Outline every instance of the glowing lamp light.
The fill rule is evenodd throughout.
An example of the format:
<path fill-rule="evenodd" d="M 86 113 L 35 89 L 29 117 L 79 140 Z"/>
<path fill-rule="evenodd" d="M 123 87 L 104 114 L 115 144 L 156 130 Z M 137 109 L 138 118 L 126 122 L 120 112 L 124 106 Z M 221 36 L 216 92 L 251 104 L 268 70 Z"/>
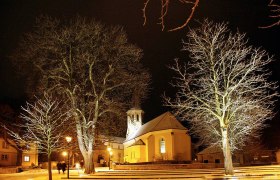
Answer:
<path fill-rule="evenodd" d="M 71 142 L 72 138 L 73 137 L 68 136 L 65 138 L 68 143 Z"/>
<path fill-rule="evenodd" d="M 63 156 L 67 156 L 68 153 L 65 151 L 63 152 L 62 153 Z"/>
<path fill-rule="evenodd" d="M 109 148 L 108 146 L 107 151 L 111 152 L 112 148 L 110 146 Z"/>

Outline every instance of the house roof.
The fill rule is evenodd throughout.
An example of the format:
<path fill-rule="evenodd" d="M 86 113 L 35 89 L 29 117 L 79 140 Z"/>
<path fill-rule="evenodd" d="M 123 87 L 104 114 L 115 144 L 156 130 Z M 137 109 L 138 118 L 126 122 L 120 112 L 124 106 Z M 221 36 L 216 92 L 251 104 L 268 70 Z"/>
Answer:
<path fill-rule="evenodd" d="M 115 143 L 122 144 L 124 142 L 125 138 L 121 137 L 112 136 L 100 135 L 98 137 L 102 142 L 106 142 Z"/>
<path fill-rule="evenodd" d="M 128 147 L 139 145 L 147 145 L 141 140 L 143 139 L 140 139 L 134 143 Z"/>
<path fill-rule="evenodd" d="M 150 132 L 158 131 L 162 130 L 173 129 L 177 129 L 186 130 L 188 129 L 184 127 L 170 112 L 167 112 L 157 117 L 141 126 L 137 132 L 133 135 L 129 137 L 127 137 L 126 141 L 128 141 L 135 138 Z"/>
<path fill-rule="evenodd" d="M 207 154 L 222 153 L 222 151 L 220 147 L 216 145 L 212 145 L 214 146 L 210 146 L 206 148 L 197 154 L 200 155 Z"/>

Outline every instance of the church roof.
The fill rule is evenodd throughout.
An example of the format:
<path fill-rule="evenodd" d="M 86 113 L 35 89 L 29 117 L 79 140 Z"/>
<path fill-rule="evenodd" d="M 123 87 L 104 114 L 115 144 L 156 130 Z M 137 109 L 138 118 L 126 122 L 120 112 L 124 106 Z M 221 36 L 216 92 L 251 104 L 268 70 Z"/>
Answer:
<path fill-rule="evenodd" d="M 184 127 L 170 112 L 167 112 L 157 117 L 141 126 L 137 132 L 133 135 L 129 137 L 127 137 L 126 141 L 128 141 L 135 138 L 150 132 L 158 131 L 162 130 L 173 129 L 177 129 L 186 130 L 188 129 Z"/>

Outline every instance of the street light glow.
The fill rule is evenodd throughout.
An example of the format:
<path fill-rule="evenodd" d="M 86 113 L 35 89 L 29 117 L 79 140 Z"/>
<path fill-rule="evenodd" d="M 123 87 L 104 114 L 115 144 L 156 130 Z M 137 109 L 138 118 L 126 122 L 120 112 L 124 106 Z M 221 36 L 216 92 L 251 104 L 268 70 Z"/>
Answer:
<path fill-rule="evenodd" d="M 67 156 L 68 153 L 65 151 L 63 151 L 62 154 L 63 156 Z"/>
<path fill-rule="evenodd" d="M 107 151 L 111 152 L 112 148 L 110 146 L 109 148 L 108 146 Z"/>
<path fill-rule="evenodd" d="M 71 142 L 72 138 L 73 137 L 68 136 L 65 138 L 68 143 Z"/>

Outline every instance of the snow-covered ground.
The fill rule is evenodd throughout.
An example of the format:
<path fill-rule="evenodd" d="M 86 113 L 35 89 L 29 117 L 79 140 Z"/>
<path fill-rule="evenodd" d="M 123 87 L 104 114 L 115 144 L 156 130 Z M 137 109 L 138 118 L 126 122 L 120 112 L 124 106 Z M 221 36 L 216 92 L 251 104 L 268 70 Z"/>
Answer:
<path fill-rule="evenodd" d="M 208 180 L 215 179 L 223 180 L 230 179 L 237 179 L 248 180 L 246 179 L 254 180 L 261 179 L 276 180 L 280 180 L 280 165 L 275 165 L 271 166 L 255 166 L 235 168 L 235 176 L 224 176 L 224 169 L 187 169 L 165 170 L 158 170 L 136 171 L 120 171 L 108 170 L 108 168 L 96 168 L 97 172 L 93 175 L 85 175 L 80 171 L 74 170 L 70 170 L 70 178 L 78 180 L 81 179 L 187 179 L 191 180 L 208 179 Z M 0 180 L 48 180 L 47 170 L 31 170 L 20 173 L 10 174 L 0 174 Z M 53 170 L 53 180 L 59 180 L 67 178 L 67 173 L 63 174 L 58 174 L 57 170 Z"/>

